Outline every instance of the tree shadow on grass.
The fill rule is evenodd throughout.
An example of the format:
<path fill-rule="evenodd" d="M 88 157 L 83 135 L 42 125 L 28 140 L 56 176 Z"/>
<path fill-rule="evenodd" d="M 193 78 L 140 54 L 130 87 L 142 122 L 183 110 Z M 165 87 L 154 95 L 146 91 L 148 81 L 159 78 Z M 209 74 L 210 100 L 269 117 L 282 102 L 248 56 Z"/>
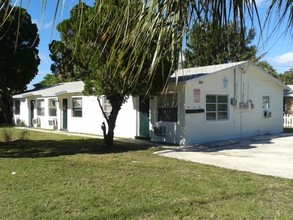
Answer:
<path fill-rule="evenodd" d="M 103 145 L 103 140 L 97 139 L 78 139 L 76 140 L 17 140 L 9 142 L 0 142 L 0 158 L 28 158 L 49 157 L 53 157 L 69 155 L 84 154 L 98 154 L 119 153 L 131 151 L 145 150 L 151 147 L 146 144 L 140 144 L 119 142 L 115 142 L 115 144 L 113 147 L 109 148 Z"/>

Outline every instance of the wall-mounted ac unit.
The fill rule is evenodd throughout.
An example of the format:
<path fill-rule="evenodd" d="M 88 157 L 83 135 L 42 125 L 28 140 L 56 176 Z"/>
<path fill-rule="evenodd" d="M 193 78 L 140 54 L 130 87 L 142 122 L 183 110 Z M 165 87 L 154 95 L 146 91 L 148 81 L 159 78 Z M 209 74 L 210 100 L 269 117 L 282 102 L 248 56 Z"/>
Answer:
<path fill-rule="evenodd" d="M 158 127 L 154 127 L 154 133 L 158 136 L 162 136 L 166 135 L 166 127 L 164 126 L 160 126 Z"/>
<path fill-rule="evenodd" d="M 48 120 L 49 126 L 57 126 L 57 119 L 50 119 Z"/>
<path fill-rule="evenodd" d="M 35 118 L 31 121 L 33 122 L 33 126 L 36 127 L 40 127 L 41 122 L 40 118 Z"/>
<path fill-rule="evenodd" d="M 263 112 L 264 118 L 270 118 L 272 116 L 272 112 L 271 111 L 267 111 L 267 110 Z"/>

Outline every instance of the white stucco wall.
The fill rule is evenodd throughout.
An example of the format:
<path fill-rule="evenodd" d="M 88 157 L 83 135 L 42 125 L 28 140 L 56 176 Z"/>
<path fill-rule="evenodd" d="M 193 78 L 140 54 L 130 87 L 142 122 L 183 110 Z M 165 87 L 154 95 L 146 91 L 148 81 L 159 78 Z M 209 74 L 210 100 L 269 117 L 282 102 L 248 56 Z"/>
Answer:
<path fill-rule="evenodd" d="M 253 136 L 268 134 L 279 133 L 283 131 L 283 113 L 282 109 L 283 95 L 283 88 L 279 84 L 272 80 L 265 74 L 261 72 L 253 66 L 249 66 L 242 70 L 238 67 L 230 69 L 210 75 L 202 76 L 186 82 L 181 82 L 176 86 L 179 91 L 178 94 L 178 122 L 174 123 L 157 121 L 157 101 L 156 96 L 151 102 L 152 115 L 151 122 L 153 126 L 165 126 L 167 135 L 157 136 L 152 130 L 152 140 L 158 142 L 163 142 L 183 145 L 187 145 L 234 138 Z M 206 95 L 228 95 L 228 120 L 210 121 L 206 120 Z M 271 117 L 265 118 L 263 113 L 262 100 L 263 96 L 270 96 L 270 110 L 272 114 Z M 231 105 L 231 99 L 237 99 L 237 105 Z M 199 112 L 193 113 L 186 113 L 186 110 L 199 110 Z M 227 87 L 224 86 L 223 79 L 228 80 Z M 240 107 L 240 102 L 248 105 L 248 107 Z M 175 90 L 171 85 L 170 90 Z M 195 90 L 200 92 L 195 95 Z"/>
<path fill-rule="evenodd" d="M 171 85 L 169 88 L 168 92 L 172 91 L 172 93 L 176 94 L 178 103 L 178 113 L 177 111 L 178 121 L 176 122 L 172 122 L 158 121 L 158 107 L 157 105 L 158 97 L 153 97 L 150 102 L 151 116 L 151 125 L 152 123 L 151 130 L 151 140 L 157 142 L 163 142 L 173 144 L 181 144 L 185 142 L 184 137 L 185 116 L 184 101 L 185 99 L 184 86 L 180 85 Z M 154 127 L 158 128 L 163 127 L 165 131 L 165 134 L 159 135 L 154 133 Z"/>
<path fill-rule="evenodd" d="M 271 80 L 263 74 L 261 74 L 254 68 L 249 67 L 245 73 L 241 73 L 240 69 L 236 70 L 235 86 L 234 83 L 234 73 L 233 69 L 219 73 L 213 75 L 202 79 L 190 81 L 186 84 L 186 108 L 206 108 L 205 104 L 206 94 L 223 95 L 228 95 L 229 102 L 228 107 L 229 116 L 228 120 L 220 121 L 206 121 L 206 113 L 186 114 L 186 120 L 185 132 L 186 144 L 190 144 L 242 137 L 261 135 L 261 134 L 276 133 L 282 132 L 282 98 L 283 90 L 281 86 Z M 272 116 L 268 118 L 263 118 L 262 96 L 269 96 L 271 104 L 270 111 L 272 112 Z M 197 104 L 193 102 L 193 88 L 197 88 L 201 89 L 201 102 Z M 239 102 L 247 103 L 250 99 L 255 107 L 253 108 L 249 107 L 244 109 L 239 107 Z M 234 90 L 238 105 L 238 106 L 232 106 L 230 101 L 234 96 Z M 227 88 L 224 88 L 223 83 L 224 78 L 228 79 L 228 84 Z M 199 85 L 199 80 L 203 82 Z"/>
<path fill-rule="evenodd" d="M 40 118 L 40 125 L 37 127 L 44 129 L 55 129 L 59 130 L 63 128 L 63 113 L 62 107 L 63 99 L 67 99 L 68 106 L 67 111 L 67 131 L 71 132 L 102 135 L 101 124 L 105 120 L 103 116 L 96 97 L 94 96 L 83 96 L 79 93 L 74 94 L 69 94 L 61 95 L 57 97 L 43 97 L 39 98 L 33 97 L 26 99 L 25 98 L 21 99 L 20 111 L 20 115 L 14 115 L 14 120 L 15 124 L 18 119 L 24 122 L 27 126 L 31 126 L 30 121 L 31 116 L 30 109 L 30 104 L 31 100 L 35 100 L 34 118 Z M 137 108 L 138 103 L 137 98 L 133 97 L 129 97 L 126 103 L 124 103 L 118 115 L 116 123 L 116 127 L 114 132 L 116 137 L 129 137 L 134 138 L 137 133 L 137 123 L 136 118 L 138 109 Z M 82 97 L 82 117 L 73 117 L 72 106 L 72 98 L 77 98 Z M 57 99 L 57 116 L 49 116 L 49 99 Z M 44 116 L 37 115 L 36 102 L 39 99 L 43 99 L 45 106 L 45 112 Z M 50 126 L 48 121 L 52 119 L 57 119 L 57 127 Z"/>

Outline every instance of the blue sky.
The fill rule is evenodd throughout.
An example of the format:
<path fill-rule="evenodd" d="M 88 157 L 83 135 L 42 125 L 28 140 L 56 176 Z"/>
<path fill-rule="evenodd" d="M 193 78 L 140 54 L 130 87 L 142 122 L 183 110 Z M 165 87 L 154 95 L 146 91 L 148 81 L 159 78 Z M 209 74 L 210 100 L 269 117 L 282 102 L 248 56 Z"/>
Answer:
<path fill-rule="evenodd" d="M 49 54 L 48 46 L 51 41 L 59 38 L 59 34 L 54 27 L 61 21 L 69 17 L 70 10 L 74 5 L 78 3 L 78 0 L 64 0 L 60 1 L 59 9 L 56 17 L 55 24 L 53 23 L 56 4 L 57 0 L 48 0 L 45 9 L 42 13 L 42 2 L 47 0 L 31 0 L 29 6 L 25 3 L 29 0 L 23 0 L 22 7 L 27 9 L 32 18 L 32 21 L 38 25 L 40 38 L 39 51 L 39 55 L 41 59 L 41 63 L 38 69 L 39 71 L 37 75 L 28 86 L 28 89 L 33 88 L 33 84 L 40 82 L 46 74 L 51 73 L 50 69 L 51 61 Z M 254 43 L 258 48 L 258 55 L 265 54 L 262 60 L 266 60 L 276 69 L 278 73 L 282 73 L 293 67 L 293 41 L 292 34 L 283 35 L 284 25 L 279 25 L 277 29 L 272 35 L 271 33 L 275 26 L 277 17 L 272 16 L 270 20 L 269 24 L 263 33 L 264 33 L 262 37 L 260 37 L 258 32 L 256 37 Z M 264 0 L 256 0 L 258 8 L 262 21 L 263 22 L 268 5 L 270 1 Z M 95 0 L 84 0 L 85 3 L 92 5 Z M 20 0 L 11 0 L 12 4 L 14 3 L 19 4 Z"/>

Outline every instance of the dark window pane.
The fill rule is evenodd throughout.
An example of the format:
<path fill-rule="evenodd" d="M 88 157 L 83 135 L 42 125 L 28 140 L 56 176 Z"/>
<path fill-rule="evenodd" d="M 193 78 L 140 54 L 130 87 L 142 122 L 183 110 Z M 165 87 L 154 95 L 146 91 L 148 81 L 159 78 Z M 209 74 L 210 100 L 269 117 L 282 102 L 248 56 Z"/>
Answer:
<path fill-rule="evenodd" d="M 207 95 L 206 98 L 206 103 L 215 103 L 216 101 L 216 96 L 214 95 Z"/>
<path fill-rule="evenodd" d="M 177 113 L 177 108 L 158 108 L 158 121 L 176 122 L 177 122 L 178 118 Z"/>
<path fill-rule="evenodd" d="M 226 96 L 218 96 L 218 103 L 227 103 L 228 99 L 228 97 Z"/>
<path fill-rule="evenodd" d="M 216 113 L 207 113 L 206 116 L 206 120 L 216 120 Z"/>
<path fill-rule="evenodd" d="M 206 107 L 206 111 L 216 111 L 216 104 L 207 104 Z"/>
<path fill-rule="evenodd" d="M 228 116 L 227 112 L 219 112 L 218 115 L 218 120 L 221 120 L 228 119 Z"/>
<path fill-rule="evenodd" d="M 217 111 L 227 111 L 228 109 L 228 108 L 227 104 L 218 104 L 217 109 Z"/>

